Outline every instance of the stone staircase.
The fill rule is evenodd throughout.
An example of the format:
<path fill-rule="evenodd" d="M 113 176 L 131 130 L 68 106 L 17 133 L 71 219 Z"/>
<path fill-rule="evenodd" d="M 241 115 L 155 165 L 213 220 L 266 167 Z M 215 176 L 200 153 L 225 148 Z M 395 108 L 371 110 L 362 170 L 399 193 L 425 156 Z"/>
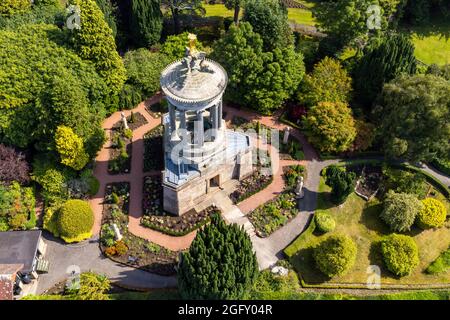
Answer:
<path fill-rule="evenodd" d="M 222 211 L 222 215 L 225 221 L 230 224 L 235 223 L 244 228 L 248 235 L 252 238 L 256 236 L 254 227 L 248 219 L 237 206 L 233 204 L 231 200 L 225 192 L 218 192 L 214 195 L 213 200 L 214 204 Z"/>

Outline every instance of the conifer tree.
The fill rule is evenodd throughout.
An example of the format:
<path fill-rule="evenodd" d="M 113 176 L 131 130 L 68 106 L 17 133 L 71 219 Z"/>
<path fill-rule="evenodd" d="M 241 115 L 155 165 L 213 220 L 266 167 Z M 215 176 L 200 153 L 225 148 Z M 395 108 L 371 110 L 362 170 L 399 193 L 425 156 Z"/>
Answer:
<path fill-rule="evenodd" d="M 163 17 L 160 8 L 161 4 L 161 0 L 132 0 L 132 9 L 131 24 L 134 40 L 137 45 L 145 47 L 148 47 L 158 42 L 161 36 Z"/>
<path fill-rule="evenodd" d="M 394 34 L 389 36 L 378 46 L 367 51 L 362 58 L 355 71 L 355 89 L 359 101 L 366 106 L 370 106 L 374 101 L 382 89 L 384 84 L 392 80 L 402 73 L 413 74 L 416 72 L 416 59 L 414 55 L 414 46 L 406 36 Z"/>
<path fill-rule="evenodd" d="M 227 225 L 218 215 L 213 217 L 211 224 L 198 232 L 188 252 L 182 253 L 178 273 L 178 284 L 182 297 L 188 299 L 241 299 L 251 287 L 257 275 L 258 267 L 256 256 L 253 251 L 251 240 L 244 230 L 235 224 Z"/>

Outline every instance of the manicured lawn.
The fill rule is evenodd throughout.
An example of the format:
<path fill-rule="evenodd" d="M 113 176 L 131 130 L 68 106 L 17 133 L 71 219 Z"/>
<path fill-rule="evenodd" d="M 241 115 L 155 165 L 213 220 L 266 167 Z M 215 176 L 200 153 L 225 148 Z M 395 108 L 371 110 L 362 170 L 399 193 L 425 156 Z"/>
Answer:
<path fill-rule="evenodd" d="M 207 17 L 211 16 L 230 17 L 234 17 L 234 12 L 233 10 L 229 10 L 222 4 L 203 4 L 202 6 L 206 11 L 206 15 Z M 243 10 L 241 10 L 240 14 L 242 15 Z"/>
<path fill-rule="evenodd" d="M 418 59 L 427 64 L 432 64 L 434 63 L 439 65 L 450 64 L 450 39 L 446 39 L 443 37 L 436 35 L 427 36 L 425 37 L 414 34 L 412 39 L 415 46 L 415 54 Z"/>
<path fill-rule="evenodd" d="M 288 11 L 288 17 L 289 21 L 296 22 L 294 23 L 301 24 L 310 25 L 314 26 L 316 21 L 315 20 L 312 15 L 312 11 L 298 8 L 289 8 Z"/>
<path fill-rule="evenodd" d="M 294 22 L 299 24 L 314 25 L 315 21 L 312 16 L 312 11 L 296 8 L 288 8 L 288 19 Z M 229 10 L 222 4 L 213 4 L 215 5 L 207 4 L 203 4 L 204 9 L 205 8 L 207 17 L 211 16 L 230 17 L 234 17 L 234 10 Z M 240 15 L 242 16 L 244 10 L 241 10 Z"/>
<path fill-rule="evenodd" d="M 336 221 L 336 228 L 332 233 L 342 233 L 351 237 L 357 245 L 358 253 L 354 267 L 345 275 L 329 280 L 316 269 L 312 256 L 312 249 L 324 235 L 314 232 L 307 232 L 300 238 L 298 242 L 293 244 L 297 254 L 292 257 L 292 263 L 307 284 L 333 283 L 350 284 L 357 286 L 365 286 L 367 278 L 367 266 L 372 265 L 380 266 L 382 273 L 382 284 L 396 284 L 394 285 L 449 283 L 449 273 L 429 275 L 424 272 L 428 265 L 438 257 L 440 253 L 449 247 L 450 241 L 450 220 L 443 228 L 423 231 L 415 227 L 408 235 L 413 236 L 419 248 L 420 264 L 411 275 L 399 279 L 393 276 L 384 266 L 377 244 L 382 237 L 390 233 L 388 227 L 380 220 L 379 215 L 382 209 L 382 205 L 377 199 L 367 202 L 353 193 L 342 206 L 334 207 L 328 199 L 330 189 L 321 178 L 318 199 L 318 209 L 330 213 Z M 437 195 L 443 201 L 443 196 Z"/>

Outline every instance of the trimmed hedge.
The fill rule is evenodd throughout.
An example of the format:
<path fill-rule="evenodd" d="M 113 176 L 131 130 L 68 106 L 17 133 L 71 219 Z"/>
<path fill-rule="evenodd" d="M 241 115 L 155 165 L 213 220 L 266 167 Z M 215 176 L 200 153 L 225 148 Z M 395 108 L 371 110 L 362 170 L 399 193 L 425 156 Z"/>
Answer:
<path fill-rule="evenodd" d="M 423 229 L 438 228 L 443 226 L 446 220 L 447 212 L 446 208 L 442 202 L 436 199 L 429 198 L 422 200 L 422 208 L 417 215 L 416 223 L 419 227 Z"/>
<path fill-rule="evenodd" d="M 339 235 L 330 235 L 320 242 L 318 246 L 314 248 L 313 255 L 314 259 L 319 270 L 327 276 L 331 278 L 337 276 L 345 274 L 354 264 L 356 259 L 357 249 L 356 245 L 352 239 L 345 235 Z"/>
<path fill-rule="evenodd" d="M 61 208 L 57 219 L 57 223 L 60 235 L 62 239 L 69 243 L 81 241 L 90 237 L 92 233 L 91 232 L 94 222 L 94 215 L 88 203 L 81 200 L 68 200 Z"/>
<path fill-rule="evenodd" d="M 381 251 L 385 264 L 390 271 L 396 275 L 401 277 L 406 276 L 412 273 L 419 263 L 419 254 L 417 245 L 413 238 L 409 236 L 396 234 L 388 235 L 384 240 L 381 241 Z"/>
<path fill-rule="evenodd" d="M 334 219 L 328 214 L 324 212 L 320 211 L 316 212 L 314 217 L 317 228 L 322 232 L 326 233 L 334 230 L 336 226 L 336 223 Z"/>

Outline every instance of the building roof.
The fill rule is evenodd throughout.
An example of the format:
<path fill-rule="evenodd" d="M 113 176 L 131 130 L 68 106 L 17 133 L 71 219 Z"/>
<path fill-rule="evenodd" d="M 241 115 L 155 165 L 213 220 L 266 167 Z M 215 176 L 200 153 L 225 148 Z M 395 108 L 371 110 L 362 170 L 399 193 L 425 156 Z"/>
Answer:
<path fill-rule="evenodd" d="M 162 89 L 167 97 L 181 105 L 186 106 L 193 105 L 197 103 L 206 103 L 212 101 L 223 94 L 227 84 L 228 78 L 226 71 L 218 63 L 206 58 L 189 60 L 191 58 L 189 57 L 174 62 L 169 65 L 162 71 L 160 80 Z"/>
<path fill-rule="evenodd" d="M 16 274 L 18 271 L 22 269 L 23 265 L 21 264 L 4 264 L 0 266 L 0 300 L 12 300 L 14 296 L 14 285 Z"/>
<path fill-rule="evenodd" d="M 42 231 L 38 230 L 30 230 L 28 231 L 16 231 L 0 232 L 0 265 L 15 264 L 23 264 L 23 267 L 20 271 L 24 273 L 28 273 L 32 271 L 33 265 Z"/>

